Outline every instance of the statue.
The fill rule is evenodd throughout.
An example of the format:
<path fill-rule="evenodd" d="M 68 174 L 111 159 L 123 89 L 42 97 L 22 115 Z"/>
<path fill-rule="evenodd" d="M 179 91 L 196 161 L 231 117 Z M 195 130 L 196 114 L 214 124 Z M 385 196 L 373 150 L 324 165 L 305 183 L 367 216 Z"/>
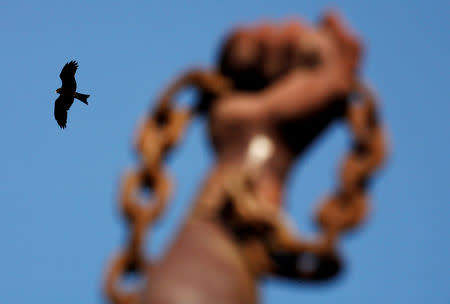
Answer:
<path fill-rule="evenodd" d="M 114 303 L 258 303 L 257 282 L 262 276 L 275 275 L 298 280 L 322 281 L 336 276 L 342 267 L 336 248 L 339 235 L 361 223 L 367 213 L 367 190 L 369 179 L 385 158 L 385 137 L 379 119 L 373 94 L 358 78 L 362 52 L 361 43 L 341 21 L 335 13 L 327 13 L 316 28 L 297 21 L 235 29 L 226 39 L 219 56 L 218 66 L 213 70 L 194 69 L 185 73 L 163 92 L 155 109 L 142 124 L 135 143 L 141 157 L 140 169 L 125 174 L 120 202 L 123 212 L 130 225 L 130 237 L 126 248 L 113 259 L 108 270 L 105 286 L 106 295 Z M 186 125 L 194 115 L 204 115 L 208 122 L 210 140 L 216 156 L 216 161 L 194 201 L 191 212 L 181 231 L 162 261 L 150 263 L 143 252 L 143 240 L 149 224 L 161 214 L 171 193 L 170 180 L 163 167 L 164 157 L 179 140 Z M 302 240 L 292 231 L 283 212 L 283 191 L 286 179 L 293 164 L 313 141 L 335 120 L 347 121 L 353 136 L 353 146 L 342 164 L 337 189 L 319 207 L 316 218 L 322 232 L 313 243 Z M 199 91 L 199 99 L 193 109 L 176 109 L 174 98 L 179 91 L 191 85 Z M 145 288 L 127 292 L 120 288 L 120 279 L 126 272 L 135 272 L 145 279 Z M 139 204 L 136 193 L 147 187 L 153 189 L 154 199 L 145 205 Z"/>

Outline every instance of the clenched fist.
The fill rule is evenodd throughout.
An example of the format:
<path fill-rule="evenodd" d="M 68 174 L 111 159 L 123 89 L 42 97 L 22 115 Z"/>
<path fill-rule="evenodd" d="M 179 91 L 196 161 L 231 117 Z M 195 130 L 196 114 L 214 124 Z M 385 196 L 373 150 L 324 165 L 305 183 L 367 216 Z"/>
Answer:
<path fill-rule="evenodd" d="M 347 88 L 351 86 L 361 55 L 361 47 L 358 40 L 339 19 L 335 13 L 327 13 L 317 27 L 312 27 L 304 23 L 293 21 L 278 25 L 267 23 L 252 27 L 238 28 L 228 37 L 220 55 L 220 72 L 233 79 L 236 90 L 255 91 L 266 87 L 291 72 L 333 73 L 340 86 Z"/>

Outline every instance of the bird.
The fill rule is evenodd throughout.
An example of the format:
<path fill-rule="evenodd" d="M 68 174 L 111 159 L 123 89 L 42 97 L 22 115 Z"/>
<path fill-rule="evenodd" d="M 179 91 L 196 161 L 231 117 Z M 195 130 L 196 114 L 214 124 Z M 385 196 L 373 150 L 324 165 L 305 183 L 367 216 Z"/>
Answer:
<path fill-rule="evenodd" d="M 76 61 L 72 60 L 64 65 L 63 69 L 61 71 L 59 76 L 62 82 L 61 87 L 56 90 L 56 93 L 60 94 L 58 98 L 55 100 L 54 113 L 55 118 L 58 124 L 62 129 L 66 128 L 67 118 L 67 113 L 73 103 L 75 98 L 88 105 L 87 99 L 90 95 L 80 93 L 76 92 L 77 84 L 75 78 L 75 74 L 79 65 Z"/>

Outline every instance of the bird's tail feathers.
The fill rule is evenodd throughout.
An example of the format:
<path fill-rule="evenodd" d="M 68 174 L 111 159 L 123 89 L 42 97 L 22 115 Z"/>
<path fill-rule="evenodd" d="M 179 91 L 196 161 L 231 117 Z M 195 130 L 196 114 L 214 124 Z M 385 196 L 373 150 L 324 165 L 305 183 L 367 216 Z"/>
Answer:
<path fill-rule="evenodd" d="M 88 104 L 87 100 L 90 95 L 78 93 L 76 92 L 74 96 L 77 99 L 81 101 L 87 105 L 88 105 Z"/>

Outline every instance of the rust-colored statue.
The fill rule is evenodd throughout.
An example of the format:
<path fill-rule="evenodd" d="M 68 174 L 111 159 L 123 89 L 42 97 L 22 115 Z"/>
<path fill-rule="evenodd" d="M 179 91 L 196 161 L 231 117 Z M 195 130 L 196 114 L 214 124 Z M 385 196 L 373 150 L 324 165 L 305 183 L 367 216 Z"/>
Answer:
<path fill-rule="evenodd" d="M 156 109 L 142 125 L 137 138 L 137 147 L 142 160 L 141 169 L 127 174 L 124 181 L 121 202 L 124 213 L 130 223 L 131 234 L 126 249 L 114 259 L 107 274 L 106 293 L 111 301 L 117 303 L 155 303 L 160 304 L 201 303 L 258 303 L 256 281 L 265 275 L 276 275 L 302 280 L 325 280 L 336 275 L 341 267 L 336 249 L 339 234 L 357 225 L 363 220 L 367 210 L 366 188 L 370 177 L 383 160 L 385 149 L 383 131 L 380 126 L 372 93 L 357 79 L 361 56 L 361 44 L 335 14 L 327 14 L 316 28 L 295 21 L 279 24 L 265 24 L 249 28 L 237 28 L 226 40 L 221 52 L 217 70 L 194 70 L 186 73 L 164 92 Z M 162 166 L 165 154 L 177 143 L 186 124 L 192 115 L 205 115 L 208 120 L 210 137 L 216 156 L 216 161 L 196 198 L 190 215 L 173 245 L 161 261 L 149 264 L 142 251 L 145 232 L 149 225 L 163 210 L 171 190 L 169 180 Z M 318 209 L 317 220 L 322 230 L 316 241 L 310 243 L 298 238 L 286 222 L 283 213 L 283 192 L 286 179 L 293 164 L 313 140 L 336 119 L 348 121 L 355 142 L 342 164 L 338 187 Z M 175 94 L 187 86 L 194 86 L 200 92 L 195 109 L 177 110 L 173 101 Z M 136 271 L 147 279 L 145 289 L 126 293 L 121 289 L 118 280 L 128 271 Z M 138 204 L 135 193 L 145 187 L 153 188 L 156 200 L 146 205 Z"/>

